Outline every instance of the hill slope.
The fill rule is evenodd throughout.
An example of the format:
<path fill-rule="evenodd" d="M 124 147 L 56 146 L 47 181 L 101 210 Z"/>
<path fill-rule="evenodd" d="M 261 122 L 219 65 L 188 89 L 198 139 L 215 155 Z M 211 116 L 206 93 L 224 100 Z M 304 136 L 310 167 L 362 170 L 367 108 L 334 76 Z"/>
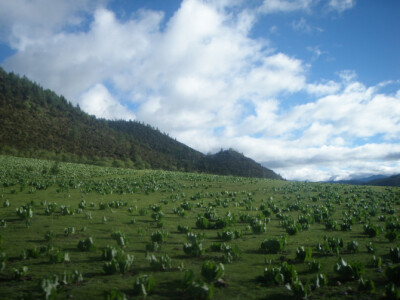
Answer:
<path fill-rule="evenodd" d="M 0 67 L 0 149 L 3 153 L 31 157 L 39 157 L 66 161 L 130 167 L 185 171 L 229 175 L 283 179 L 272 171 L 234 151 L 223 151 L 217 154 L 207 156 L 173 139 L 148 125 L 133 121 L 113 121 L 98 119 L 83 112 L 79 107 L 75 107 L 63 97 L 43 88 L 24 77 L 22 78 L 12 73 L 7 73 Z"/>
<path fill-rule="evenodd" d="M 400 186 L 400 174 L 396 174 L 398 175 L 389 176 L 385 175 L 375 175 L 363 178 L 358 178 L 349 180 L 329 181 L 325 181 L 325 183 L 350 184 L 348 185 L 360 185 L 381 186 Z"/>
<path fill-rule="evenodd" d="M 400 186 L 400 174 L 399 174 L 388 177 L 379 179 L 372 180 L 368 182 L 367 181 L 367 185 L 381 186 Z"/>

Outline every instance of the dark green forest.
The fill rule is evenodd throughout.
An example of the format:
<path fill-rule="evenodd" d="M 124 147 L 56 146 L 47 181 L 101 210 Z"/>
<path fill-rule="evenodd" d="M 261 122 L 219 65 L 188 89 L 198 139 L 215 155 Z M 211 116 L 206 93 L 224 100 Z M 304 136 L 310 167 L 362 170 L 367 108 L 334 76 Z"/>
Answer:
<path fill-rule="evenodd" d="M 8 73 L 0 67 L 0 153 L 9 155 L 40 158 L 63 161 L 92 164 L 104 166 L 125 167 L 139 169 L 159 169 L 176 171 L 195 172 L 228 175 L 282 179 L 279 175 L 237 152 L 231 149 L 211 155 L 205 155 L 179 142 L 149 125 L 136 121 L 114 121 L 97 118 L 86 113 L 63 97 L 48 89 L 44 88 L 25 77 L 21 77 L 13 73 Z"/>

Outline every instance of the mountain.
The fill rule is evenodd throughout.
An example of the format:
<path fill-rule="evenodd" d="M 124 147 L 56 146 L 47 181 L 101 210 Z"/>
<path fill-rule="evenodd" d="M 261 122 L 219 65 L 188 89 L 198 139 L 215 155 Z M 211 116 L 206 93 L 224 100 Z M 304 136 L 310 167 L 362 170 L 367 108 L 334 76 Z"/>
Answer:
<path fill-rule="evenodd" d="M 348 184 L 353 185 L 363 185 L 384 186 L 400 186 L 400 174 L 391 176 L 383 175 L 374 175 L 367 177 L 354 178 L 349 180 L 327 181 L 325 182 L 328 183 Z"/>
<path fill-rule="evenodd" d="M 400 186 L 400 174 L 399 174 L 388 177 L 377 179 L 372 180 L 368 182 L 368 185 L 383 186 Z"/>
<path fill-rule="evenodd" d="M 157 169 L 241 176 L 282 179 L 279 175 L 237 152 L 230 150 L 222 151 L 213 155 L 205 155 L 179 142 L 149 125 L 134 121 L 114 121 L 96 118 L 82 111 L 79 106 L 75 107 L 62 96 L 58 96 L 52 91 L 43 88 L 25 77 L 20 77 L 12 73 L 7 73 L 0 67 L 0 153 L 30 157 L 35 157 L 108 166 Z"/>

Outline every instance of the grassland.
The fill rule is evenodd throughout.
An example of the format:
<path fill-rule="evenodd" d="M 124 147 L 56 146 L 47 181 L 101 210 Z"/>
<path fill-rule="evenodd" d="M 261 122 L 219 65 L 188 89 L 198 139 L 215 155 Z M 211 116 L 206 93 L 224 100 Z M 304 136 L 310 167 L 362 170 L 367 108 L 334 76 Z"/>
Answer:
<path fill-rule="evenodd" d="M 142 291 L 134 288 L 136 282 L 143 274 L 154 278 L 154 286 L 147 295 L 147 299 L 183 299 L 212 297 L 216 299 L 271 299 L 294 298 L 331 299 L 335 298 L 356 299 L 379 299 L 385 296 L 398 297 L 400 260 L 399 245 L 399 230 L 400 188 L 394 188 L 307 183 L 159 171 L 145 171 L 111 168 L 0 156 L 0 264 L 0 299 L 43 299 L 48 298 L 99 299 L 106 297 L 112 298 L 110 290 L 115 289 L 125 294 L 127 298 L 142 297 Z M 202 273 L 203 262 L 211 260 L 224 265 L 222 279 L 208 282 Z M 284 273 L 283 268 L 290 270 L 291 274 L 269 280 L 267 269 Z M 352 265 L 343 272 L 334 271 L 341 258 Z M 91 236 L 94 249 L 84 249 L 84 241 Z M 321 278 L 318 288 L 314 281 L 318 274 L 329 280 L 326 286 Z M 290 291 L 285 285 L 300 289 L 299 282 L 308 293 Z M 278 246 L 277 251 L 261 244 L 268 239 L 274 240 L 269 245 Z M 106 246 L 114 250 L 114 260 L 106 257 Z M 188 270 L 193 270 L 194 281 L 182 282 L 190 274 Z"/>

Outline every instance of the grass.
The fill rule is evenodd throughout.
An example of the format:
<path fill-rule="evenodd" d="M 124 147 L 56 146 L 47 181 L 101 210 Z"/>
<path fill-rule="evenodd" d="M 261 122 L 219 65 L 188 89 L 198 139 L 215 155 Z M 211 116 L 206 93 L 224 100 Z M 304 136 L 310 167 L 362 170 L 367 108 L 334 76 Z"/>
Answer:
<path fill-rule="evenodd" d="M 224 229 L 197 229 L 196 224 L 197 215 L 204 215 L 207 207 L 213 207 L 217 217 L 223 217 L 229 212 L 235 216 L 237 222 L 226 227 L 232 231 L 242 230 L 242 237 L 225 243 L 232 246 L 237 245 L 241 252 L 240 258 L 230 263 L 224 263 L 224 286 L 215 288 L 213 299 L 277 299 L 295 297 L 284 285 L 267 286 L 260 280 L 266 267 L 279 267 L 284 260 L 294 265 L 299 277 L 303 282 L 312 281 L 317 273 L 310 273 L 307 263 L 296 260 L 296 250 L 299 246 L 312 247 L 312 257 L 322 264 L 320 272 L 326 274 L 329 280 L 328 286 L 313 291 L 311 297 L 317 299 L 346 298 L 378 299 L 382 297 L 389 282 L 385 275 L 385 269 L 390 265 L 396 265 L 389 256 L 390 249 L 398 246 L 399 240 L 389 241 L 385 236 L 385 223 L 377 217 L 392 218 L 394 223 L 399 222 L 400 188 L 372 187 L 293 182 L 159 171 L 118 169 L 65 163 L 56 164 L 49 161 L 0 156 L 0 220 L 6 221 L 6 227 L 0 228 L 1 241 L 0 248 L 9 256 L 4 269 L 0 274 L 0 299 L 45 298 L 38 286 L 42 279 L 68 271 L 78 270 L 83 276 L 83 282 L 73 283 L 58 287 L 56 298 L 93 299 L 102 298 L 105 291 L 115 288 L 125 293 L 128 298 L 134 298 L 133 284 L 139 275 L 145 274 L 154 276 L 155 286 L 148 299 L 190 298 L 190 294 L 182 288 L 183 270 L 193 269 L 197 281 L 201 279 L 201 267 L 205 260 L 223 261 L 223 254 L 209 249 L 214 242 L 224 242 L 217 237 Z M 299 216 L 314 215 L 320 208 L 326 208 L 330 213 L 329 219 L 338 221 L 337 230 L 326 230 L 325 221 L 310 223 L 308 229 L 288 236 L 285 250 L 276 254 L 265 254 L 258 251 L 263 239 L 276 238 L 288 234 L 281 220 L 291 218 L 297 222 Z M 134 262 L 129 272 L 122 274 L 106 275 L 103 270 L 102 249 L 108 245 L 118 247 L 111 234 L 117 231 L 124 233 L 128 241 L 123 251 L 134 256 Z M 358 291 L 358 280 L 343 281 L 335 271 L 334 267 L 340 256 L 349 262 L 360 262 L 366 265 L 364 278 L 375 280 L 376 293 Z M 166 253 L 172 260 L 172 269 L 165 271 L 159 271 L 152 268 L 146 257 L 146 244 L 150 242 L 152 233 L 158 230 L 168 232 L 168 236 L 160 250 L 154 253 L 158 257 Z M 187 242 L 186 235 L 178 232 L 178 225 L 191 227 L 194 233 L 204 233 L 205 237 L 202 243 L 205 253 L 199 257 L 186 256 L 182 245 Z M 69 254 L 70 262 L 50 264 L 48 254 L 44 253 L 37 258 L 21 259 L 22 251 L 49 245 Z M 259 217 L 261 205 L 277 209 L 270 215 L 266 233 L 254 234 L 248 223 L 239 222 L 240 214 L 247 214 L 251 217 Z M 316 245 L 324 241 L 324 236 L 343 238 L 344 246 L 339 255 L 334 254 L 324 255 L 317 252 Z M 382 256 L 383 264 L 382 268 L 370 267 L 372 254 L 367 252 L 366 246 L 370 241 L 376 246 L 375 256 Z M 17 216 L 16 209 L 30 203 L 34 212 L 29 224 Z M 95 250 L 86 252 L 78 250 L 77 243 L 89 237 L 94 238 Z M 365 223 L 376 224 L 382 230 L 377 236 L 370 238 L 362 231 Z M 19 280 L 13 278 L 13 269 L 28 266 L 28 274 Z M 185 216 L 179 216 L 172 211 L 187 201 L 193 207 L 185 212 Z M 155 205 L 160 207 L 164 215 L 161 220 L 163 228 L 151 216 Z M 340 224 L 351 215 L 354 222 L 350 231 L 340 231 Z M 351 253 L 346 250 L 347 243 L 355 240 L 359 245 L 359 253 Z M 74 215 L 61 215 L 61 205 L 69 206 Z M 56 203 L 54 212 L 48 215 L 44 212 L 50 203 Z M 65 235 L 65 228 L 75 228 L 75 234 Z M 45 234 L 51 230 L 54 234 L 52 239 L 46 241 Z M 85 209 L 78 209 L 83 200 L 86 204 Z M 106 209 L 100 209 L 100 203 L 105 204 Z"/>

